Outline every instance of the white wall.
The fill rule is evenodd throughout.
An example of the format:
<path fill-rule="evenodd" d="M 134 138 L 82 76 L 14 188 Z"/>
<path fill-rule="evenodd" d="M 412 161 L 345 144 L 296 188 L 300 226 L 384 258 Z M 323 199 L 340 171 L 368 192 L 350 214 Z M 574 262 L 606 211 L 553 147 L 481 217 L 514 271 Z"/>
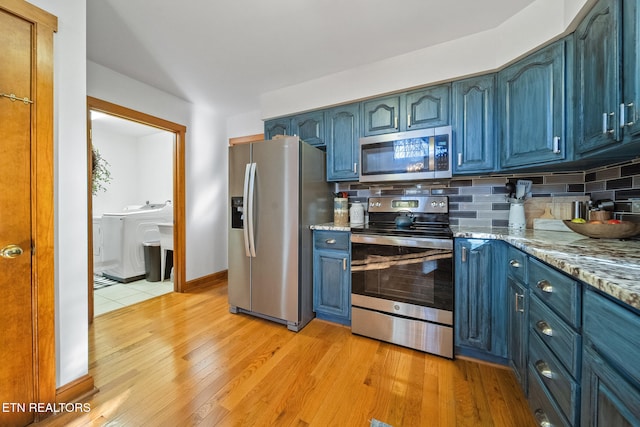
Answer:
<path fill-rule="evenodd" d="M 141 205 L 148 201 L 152 204 L 158 204 L 173 199 L 173 155 L 174 133 L 162 131 L 148 136 L 138 137 L 112 132 L 94 127 L 92 131 L 92 141 L 102 157 L 109 163 L 108 167 L 111 174 L 111 181 L 104 185 L 107 191 L 99 191 L 93 197 L 93 217 L 100 216 L 106 212 L 121 212 L 126 206 Z"/>
<path fill-rule="evenodd" d="M 187 126 L 185 148 L 186 166 L 186 279 L 190 280 L 221 271 L 227 268 L 227 170 L 227 142 L 225 121 L 206 108 L 194 105 L 174 96 L 132 79 L 93 62 L 87 60 L 87 91 L 88 95 L 179 124 Z"/>
<path fill-rule="evenodd" d="M 57 386 L 65 384 L 88 373 L 87 269 L 88 265 L 87 233 L 87 199 L 86 118 L 86 4 L 84 0 L 68 0 L 63 2 L 51 0 L 29 0 L 35 5 L 58 17 L 58 31 L 54 37 L 54 180 L 55 228 L 56 354 Z"/>
<path fill-rule="evenodd" d="M 266 93 L 261 95 L 261 118 L 267 119 L 358 100 L 378 95 L 491 71 L 511 62 L 571 29 L 576 15 L 582 12 L 586 3 L 592 4 L 594 0 L 538 0 L 496 28 L 456 40 L 380 61 L 367 65 Z"/>

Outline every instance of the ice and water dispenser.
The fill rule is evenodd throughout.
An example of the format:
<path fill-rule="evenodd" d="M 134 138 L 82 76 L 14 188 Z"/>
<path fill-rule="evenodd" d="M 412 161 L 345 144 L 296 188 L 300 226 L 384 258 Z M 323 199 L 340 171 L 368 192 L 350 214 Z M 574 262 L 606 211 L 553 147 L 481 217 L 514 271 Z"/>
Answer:
<path fill-rule="evenodd" d="M 243 216 L 244 212 L 243 205 L 243 197 L 231 197 L 231 228 L 238 229 L 243 229 Z"/>

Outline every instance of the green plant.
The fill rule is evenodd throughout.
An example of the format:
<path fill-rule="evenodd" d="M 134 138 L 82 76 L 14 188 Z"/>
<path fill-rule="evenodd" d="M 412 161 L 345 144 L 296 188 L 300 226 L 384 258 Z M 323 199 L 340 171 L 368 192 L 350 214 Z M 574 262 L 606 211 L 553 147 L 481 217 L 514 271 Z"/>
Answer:
<path fill-rule="evenodd" d="M 108 161 L 102 157 L 98 149 L 92 146 L 92 195 L 96 195 L 100 191 L 106 192 L 106 186 L 111 180 L 111 174 L 107 167 L 110 166 Z"/>

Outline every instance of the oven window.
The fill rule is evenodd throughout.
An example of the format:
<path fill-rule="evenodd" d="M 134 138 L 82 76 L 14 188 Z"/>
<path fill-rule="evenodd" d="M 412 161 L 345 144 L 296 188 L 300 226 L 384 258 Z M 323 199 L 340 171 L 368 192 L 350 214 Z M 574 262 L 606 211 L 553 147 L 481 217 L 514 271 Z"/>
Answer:
<path fill-rule="evenodd" d="M 445 249 L 430 249 L 356 243 L 352 243 L 352 293 L 446 310 L 453 310 L 452 251 Z"/>

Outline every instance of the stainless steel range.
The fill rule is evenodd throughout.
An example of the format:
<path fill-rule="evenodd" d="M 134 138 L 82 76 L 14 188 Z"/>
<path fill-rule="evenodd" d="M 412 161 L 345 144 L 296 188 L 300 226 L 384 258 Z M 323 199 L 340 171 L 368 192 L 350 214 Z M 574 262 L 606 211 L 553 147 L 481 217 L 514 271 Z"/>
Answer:
<path fill-rule="evenodd" d="M 370 198 L 368 202 L 369 222 L 365 226 L 352 228 L 352 321 L 351 328 L 353 333 L 393 343 L 453 359 L 453 311 L 454 301 L 453 278 L 453 241 L 448 219 L 448 198 L 444 196 L 399 196 Z"/>

